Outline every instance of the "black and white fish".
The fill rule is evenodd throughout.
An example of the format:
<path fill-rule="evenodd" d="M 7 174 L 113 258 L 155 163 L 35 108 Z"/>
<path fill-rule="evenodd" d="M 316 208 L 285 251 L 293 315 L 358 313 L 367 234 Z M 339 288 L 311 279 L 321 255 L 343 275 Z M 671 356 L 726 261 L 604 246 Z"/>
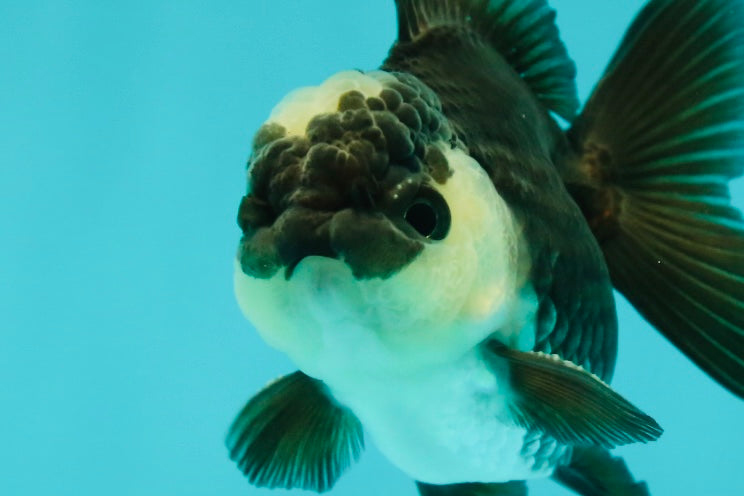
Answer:
<path fill-rule="evenodd" d="M 235 421 L 226 439 L 230 454 L 251 482 L 259 486 L 327 491 L 361 452 L 365 428 L 390 461 L 417 481 L 423 495 L 524 495 L 525 480 L 550 476 L 582 495 L 643 495 L 649 492 L 609 450 L 620 445 L 658 439 L 661 426 L 610 387 L 617 350 L 617 322 L 612 287 L 622 292 L 644 317 L 708 374 L 739 397 L 744 397 L 744 221 L 729 200 L 728 180 L 744 173 L 744 0 L 651 0 L 637 17 L 581 112 L 574 82 L 575 70 L 554 24 L 555 15 L 544 0 L 397 0 L 398 37 L 380 70 L 341 72 L 318 86 L 295 91 L 282 100 L 256 134 L 238 221 L 243 233 L 235 263 L 235 290 L 241 309 L 268 344 L 286 353 L 301 370 L 274 381 L 250 400 Z M 558 125 L 558 117 L 570 123 L 566 132 Z"/>

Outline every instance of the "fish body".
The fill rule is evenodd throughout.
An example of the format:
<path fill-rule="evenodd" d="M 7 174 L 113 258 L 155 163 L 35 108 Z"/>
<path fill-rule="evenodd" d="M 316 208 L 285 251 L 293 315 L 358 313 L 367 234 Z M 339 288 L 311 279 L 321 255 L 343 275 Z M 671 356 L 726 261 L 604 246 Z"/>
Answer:
<path fill-rule="evenodd" d="M 235 289 L 240 308 L 268 344 L 286 353 L 301 370 L 271 384 L 247 403 L 232 427 L 226 443 L 242 471 L 258 486 L 328 490 L 361 450 L 363 425 L 389 460 L 418 482 L 421 494 L 526 494 L 522 480 L 548 476 L 584 494 L 648 494 L 607 450 L 622 444 L 655 440 L 662 433 L 657 423 L 610 388 L 617 350 L 617 324 L 612 289 L 618 287 L 656 327 L 718 381 L 741 397 L 744 371 L 741 351 L 744 259 L 741 214 L 728 205 L 726 180 L 743 172 L 742 152 L 731 152 L 730 141 L 742 134 L 744 96 L 731 89 L 742 72 L 743 30 L 719 14 L 721 9 L 744 13 L 743 1 L 651 1 L 640 15 L 587 105 L 578 117 L 573 66 L 553 24 L 553 13 L 544 1 L 398 0 L 399 37 L 379 71 L 342 71 L 319 86 L 296 90 L 280 102 L 255 136 L 247 190 L 237 217 L 243 233 L 235 263 Z M 670 28 L 682 11 L 691 35 L 684 44 L 668 44 L 671 62 L 666 65 L 638 58 L 650 41 Z M 682 66 L 670 80 L 671 95 L 648 86 L 670 72 L 674 62 Z M 701 58 L 711 37 L 720 38 L 719 57 Z M 716 76 L 707 96 L 692 91 Z M 555 114 L 573 123 L 567 133 L 556 123 Z"/>
<path fill-rule="evenodd" d="M 509 387 L 506 375 L 496 373 L 480 356 L 478 344 L 491 336 L 524 351 L 534 348 L 536 298 L 526 278 L 529 268 L 522 233 L 505 201 L 498 195 L 484 169 L 468 153 L 444 140 L 434 140 L 428 146 L 438 149 L 452 173 L 441 185 L 433 180 L 427 183 L 447 200 L 452 225 L 444 241 L 426 246 L 415 260 L 401 268 L 394 276 L 357 279 L 351 267 L 341 260 L 317 256 L 302 258 L 288 279 L 281 269 L 268 279 L 249 277 L 237 264 L 235 287 L 240 306 L 268 343 L 286 352 L 305 373 L 323 380 L 335 398 L 355 412 L 382 450 L 397 465 L 418 480 L 443 483 L 455 480 L 482 480 L 547 475 L 550 465 L 535 466 L 535 459 L 519 455 L 509 465 L 499 453 L 520 451 L 528 431 L 494 416 L 494 411 L 509 416 L 503 403 Z M 334 112 L 343 95 L 356 90 L 367 98 L 377 97 L 386 86 L 376 81 L 400 84 L 390 73 L 343 72 L 317 88 L 306 89 L 280 103 L 270 121 L 291 130 L 295 124 L 284 117 L 286 112 L 295 119 L 308 122 L 321 111 L 314 107 L 305 118 L 295 99 L 330 102 L 325 111 Z M 307 122 L 299 122 L 296 129 L 303 134 Z M 411 288 L 427 288 L 426 297 Z M 491 437 L 492 442 L 478 442 Z"/>

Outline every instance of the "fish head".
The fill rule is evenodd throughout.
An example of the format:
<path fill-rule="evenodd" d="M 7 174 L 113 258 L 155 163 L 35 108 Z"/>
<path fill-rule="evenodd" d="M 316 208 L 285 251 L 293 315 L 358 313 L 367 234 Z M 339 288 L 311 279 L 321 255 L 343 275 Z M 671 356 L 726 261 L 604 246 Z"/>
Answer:
<path fill-rule="evenodd" d="M 267 343 L 288 354 L 306 373 L 323 378 L 328 367 L 394 367 L 448 359 L 482 340 L 501 324 L 525 271 L 520 259 L 518 225 L 482 167 L 467 152 L 443 114 L 437 96 L 415 77 L 400 74 L 343 72 L 317 87 L 301 89 L 285 97 L 257 133 L 248 170 L 248 191 L 240 203 L 238 222 L 243 233 L 235 262 L 235 292 L 242 311 Z"/>

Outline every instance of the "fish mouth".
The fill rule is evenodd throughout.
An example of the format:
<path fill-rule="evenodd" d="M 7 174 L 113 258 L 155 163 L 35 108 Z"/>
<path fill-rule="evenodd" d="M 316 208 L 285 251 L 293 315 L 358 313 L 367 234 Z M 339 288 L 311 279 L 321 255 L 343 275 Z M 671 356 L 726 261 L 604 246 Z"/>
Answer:
<path fill-rule="evenodd" d="M 250 277 L 269 279 L 279 271 L 287 281 L 293 277 L 299 264 L 308 257 L 319 257 L 338 261 L 349 266 L 355 279 L 388 278 L 412 261 L 423 249 L 423 241 L 401 230 L 381 212 L 365 211 L 349 208 L 336 212 L 318 212 L 306 208 L 290 207 L 283 213 L 278 221 L 270 226 L 246 232 L 241 241 L 239 258 L 243 272 Z"/>
<path fill-rule="evenodd" d="M 285 280 L 288 281 L 292 278 L 298 265 L 302 262 L 310 258 L 323 258 L 333 260 L 338 260 L 338 256 L 330 256 L 314 254 L 308 254 L 297 258 L 292 262 L 285 267 L 284 274 Z"/>
<path fill-rule="evenodd" d="M 308 257 L 302 257 L 297 259 L 293 262 L 288 265 L 285 269 L 285 280 L 289 281 L 294 273 L 295 270 L 297 266 L 303 260 Z"/>

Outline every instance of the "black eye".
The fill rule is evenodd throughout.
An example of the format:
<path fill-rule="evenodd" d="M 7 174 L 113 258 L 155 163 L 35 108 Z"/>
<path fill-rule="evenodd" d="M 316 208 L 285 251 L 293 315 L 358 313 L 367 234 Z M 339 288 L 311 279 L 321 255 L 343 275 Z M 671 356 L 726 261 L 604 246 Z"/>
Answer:
<path fill-rule="evenodd" d="M 449 230 L 451 222 L 451 217 L 449 208 L 445 200 L 438 192 L 431 188 L 423 185 L 417 196 L 407 210 L 404 216 L 405 220 L 422 236 L 434 240 L 441 240 L 445 238 Z"/>

